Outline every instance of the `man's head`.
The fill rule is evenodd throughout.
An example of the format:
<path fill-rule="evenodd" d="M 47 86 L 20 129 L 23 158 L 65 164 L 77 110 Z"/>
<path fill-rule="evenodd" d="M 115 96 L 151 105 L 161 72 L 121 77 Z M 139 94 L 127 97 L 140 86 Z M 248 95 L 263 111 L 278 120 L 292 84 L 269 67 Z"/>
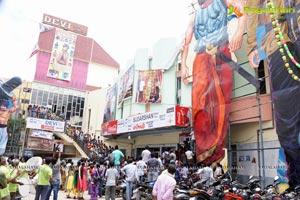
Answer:
<path fill-rule="evenodd" d="M 53 159 L 51 157 L 47 157 L 45 160 L 45 164 L 49 165 L 52 161 Z"/>
<path fill-rule="evenodd" d="M 115 149 L 118 149 L 118 145 L 115 145 Z"/>
<path fill-rule="evenodd" d="M 19 159 L 13 159 L 12 162 L 12 166 L 17 167 L 19 165 L 20 161 Z"/>
<path fill-rule="evenodd" d="M 6 166 L 7 164 L 7 158 L 3 156 L 1 156 L 0 161 L 0 165 L 2 166 Z"/>
<path fill-rule="evenodd" d="M 172 174 L 173 176 L 176 172 L 176 168 L 175 164 L 169 164 L 168 167 L 168 173 Z"/>

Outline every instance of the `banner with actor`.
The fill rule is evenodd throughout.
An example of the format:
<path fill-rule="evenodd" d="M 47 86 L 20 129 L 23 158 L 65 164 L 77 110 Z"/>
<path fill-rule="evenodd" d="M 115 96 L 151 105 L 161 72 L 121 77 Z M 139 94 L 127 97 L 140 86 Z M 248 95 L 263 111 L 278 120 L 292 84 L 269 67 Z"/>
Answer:
<path fill-rule="evenodd" d="M 144 70 L 138 71 L 138 82 L 137 87 L 136 102 L 139 103 L 161 103 L 162 101 L 162 96 L 161 92 L 162 84 L 162 70 L 160 69 L 158 70 Z"/>
<path fill-rule="evenodd" d="M 118 105 L 119 105 L 126 99 L 132 96 L 133 87 L 134 71 L 134 65 L 132 65 L 125 73 L 121 78 L 119 84 L 119 94 Z"/>
<path fill-rule="evenodd" d="M 110 121 L 115 119 L 116 110 L 117 92 L 117 83 L 114 84 L 114 85 L 107 90 L 106 99 L 106 106 L 104 112 L 103 123 Z"/>
<path fill-rule="evenodd" d="M 53 44 L 50 61 L 47 76 L 49 77 L 67 81 L 70 81 L 72 72 L 74 55 L 77 36 L 76 34 L 62 30 L 56 28 L 56 32 Z"/>

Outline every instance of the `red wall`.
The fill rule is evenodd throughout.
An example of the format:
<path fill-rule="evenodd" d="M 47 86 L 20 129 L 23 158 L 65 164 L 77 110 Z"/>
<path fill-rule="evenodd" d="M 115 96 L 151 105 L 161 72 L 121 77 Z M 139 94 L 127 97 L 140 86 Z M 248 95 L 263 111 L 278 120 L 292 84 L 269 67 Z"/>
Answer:
<path fill-rule="evenodd" d="M 48 68 L 50 60 L 51 54 L 49 53 L 44 52 L 40 51 L 37 57 L 37 63 L 35 76 L 34 80 L 46 83 L 53 85 L 82 90 L 86 90 L 86 85 L 88 70 L 88 63 L 87 63 L 73 59 L 73 67 L 72 71 L 71 80 L 70 81 L 66 81 L 47 77 Z"/>

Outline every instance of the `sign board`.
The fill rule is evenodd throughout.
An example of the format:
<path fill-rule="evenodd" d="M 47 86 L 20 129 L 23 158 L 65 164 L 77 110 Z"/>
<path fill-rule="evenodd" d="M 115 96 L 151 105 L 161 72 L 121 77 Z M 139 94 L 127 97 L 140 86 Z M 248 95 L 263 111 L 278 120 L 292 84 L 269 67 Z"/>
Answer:
<path fill-rule="evenodd" d="M 137 115 L 127 118 L 118 120 L 117 133 L 123 133 L 136 131 L 140 131 L 150 129 L 156 129 L 154 128 L 173 126 L 175 125 L 175 107 L 171 107 L 164 110 L 152 112 L 145 113 Z"/>
<path fill-rule="evenodd" d="M 45 24 L 69 31 L 86 36 L 87 36 L 88 27 L 83 25 L 82 25 L 72 22 L 56 17 L 53 16 L 48 14 L 44 14 L 43 17 L 43 23 Z"/>
<path fill-rule="evenodd" d="M 53 151 L 53 148 L 54 142 L 55 141 L 51 140 L 40 138 L 29 137 L 28 139 L 28 143 L 27 148 L 40 150 L 49 151 Z"/>
<path fill-rule="evenodd" d="M 49 131 L 64 132 L 65 124 L 65 122 L 59 121 L 50 120 L 44 119 L 34 118 L 28 117 L 27 120 L 26 128 L 37 129 Z"/>
<path fill-rule="evenodd" d="M 53 134 L 54 133 L 45 131 L 37 130 L 32 130 L 30 134 L 30 137 L 40 138 L 44 139 L 53 140 Z"/>

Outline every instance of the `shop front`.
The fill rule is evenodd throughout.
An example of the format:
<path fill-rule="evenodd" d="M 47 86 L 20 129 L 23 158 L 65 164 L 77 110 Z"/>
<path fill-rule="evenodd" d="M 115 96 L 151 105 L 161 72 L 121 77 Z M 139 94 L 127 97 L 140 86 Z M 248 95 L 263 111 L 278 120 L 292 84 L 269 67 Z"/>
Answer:
<path fill-rule="evenodd" d="M 179 144 L 182 138 L 180 137 L 182 134 L 189 135 L 191 131 L 190 120 L 190 109 L 186 107 L 177 106 L 173 106 L 159 111 L 149 112 L 117 120 L 107 122 L 102 124 L 102 136 L 106 138 L 106 142 L 112 145 L 118 144 L 122 148 L 126 148 L 127 156 L 131 156 L 138 158 L 147 145 L 150 151 L 161 155 L 164 151 L 173 149 L 177 150 Z"/>

